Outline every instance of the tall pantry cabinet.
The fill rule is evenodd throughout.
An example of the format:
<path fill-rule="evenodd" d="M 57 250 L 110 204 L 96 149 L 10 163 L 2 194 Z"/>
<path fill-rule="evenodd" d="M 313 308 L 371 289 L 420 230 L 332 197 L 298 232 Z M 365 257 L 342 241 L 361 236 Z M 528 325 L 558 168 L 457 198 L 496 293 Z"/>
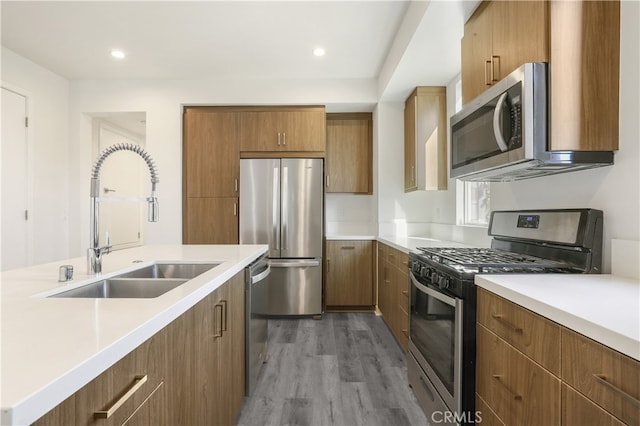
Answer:
<path fill-rule="evenodd" d="M 239 170 L 240 150 L 238 138 L 239 113 L 231 110 L 197 107 L 186 107 L 183 116 L 183 244 L 203 244 L 208 243 L 235 244 L 239 242 L 238 225 L 239 203 Z"/>

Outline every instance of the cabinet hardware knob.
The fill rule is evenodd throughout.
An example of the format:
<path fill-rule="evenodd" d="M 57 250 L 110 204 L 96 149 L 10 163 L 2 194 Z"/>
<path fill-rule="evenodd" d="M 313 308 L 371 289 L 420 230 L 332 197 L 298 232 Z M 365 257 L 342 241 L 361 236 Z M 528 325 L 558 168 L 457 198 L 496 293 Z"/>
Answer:
<path fill-rule="evenodd" d="M 277 142 L 279 147 L 281 144 L 281 134 L 282 133 L 278 132 L 277 137 L 278 137 Z"/>
<path fill-rule="evenodd" d="M 504 319 L 502 315 L 498 314 L 491 314 L 492 318 L 501 323 L 508 328 L 512 330 L 517 333 L 522 334 L 524 330 L 520 327 L 519 327 Z"/>
<path fill-rule="evenodd" d="M 235 192 L 238 192 L 238 178 L 235 178 Z"/>
<path fill-rule="evenodd" d="M 522 400 L 522 396 L 512 391 L 502 380 L 502 376 L 498 375 L 493 375 L 493 377 L 501 386 L 504 389 L 512 396 L 514 400 Z"/>
<path fill-rule="evenodd" d="M 629 394 L 608 381 L 606 380 L 606 376 L 601 374 L 593 374 L 593 376 L 597 382 L 603 385 L 613 391 L 619 394 L 636 406 L 640 408 L 640 400 Z"/>
<path fill-rule="evenodd" d="M 233 206 L 233 215 L 236 216 L 237 216 L 237 203 L 234 203 Z"/>
<path fill-rule="evenodd" d="M 327 259 L 327 273 L 331 272 L 330 271 L 330 259 Z"/>
<path fill-rule="evenodd" d="M 134 382 L 130 389 L 120 398 L 106 411 L 94 411 L 94 419 L 107 419 L 111 417 L 120 407 L 138 391 L 147 380 L 147 375 L 136 375 L 134 378 Z"/>
<path fill-rule="evenodd" d="M 283 132 L 283 145 L 286 145 L 286 133 Z"/>

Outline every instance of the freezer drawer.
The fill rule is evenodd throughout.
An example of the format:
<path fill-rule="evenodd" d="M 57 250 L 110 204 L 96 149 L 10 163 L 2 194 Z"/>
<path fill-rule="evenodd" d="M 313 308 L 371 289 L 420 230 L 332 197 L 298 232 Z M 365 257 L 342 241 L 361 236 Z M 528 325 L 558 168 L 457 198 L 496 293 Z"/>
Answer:
<path fill-rule="evenodd" d="M 276 316 L 295 315 L 320 315 L 322 311 L 322 259 L 284 260 L 270 260 L 271 272 L 266 308 L 264 314 Z"/>

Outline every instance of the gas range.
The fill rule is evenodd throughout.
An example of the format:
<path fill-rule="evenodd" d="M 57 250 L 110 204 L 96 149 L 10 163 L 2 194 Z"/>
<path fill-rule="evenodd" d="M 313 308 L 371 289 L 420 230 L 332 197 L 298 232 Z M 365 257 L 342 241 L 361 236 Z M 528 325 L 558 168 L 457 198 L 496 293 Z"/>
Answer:
<path fill-rule="evenodd" d="M 409 355 L 407 359 L 409 382 L 427 415 L 447 411 L 459 414 L 457 418 L 472 419 L 475 408 L 475 363 L 476 289 L 474 278 L 476 274 L 571 273 L 599 273 L 601 269 L 601 258 L 603 227 L 602 211 L 590 209 L 565 209 L 559 210 L 516 211 L 492 211 L 488 233 L 493 237 L 490 248 L 420 247 L 409 253 L 410 298 Z M 472 424 L 472 421 L 460 421 L 461 424 Z"/>

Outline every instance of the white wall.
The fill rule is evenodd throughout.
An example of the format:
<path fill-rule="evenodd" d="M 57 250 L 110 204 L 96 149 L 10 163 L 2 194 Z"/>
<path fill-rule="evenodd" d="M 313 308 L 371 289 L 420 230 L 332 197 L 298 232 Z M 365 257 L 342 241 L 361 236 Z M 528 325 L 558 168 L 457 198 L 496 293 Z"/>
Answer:
<path fill-rule="evenodd" d="M 69 173 L 69 117 L 68 113 L 69 95 L 69 81 L 2 47 L 2 56 L 1 77 L 2 83 L 27 96 L 30 120 L 28 131 L 28 150 L 30 174 L 34 179 L 29 183 L 30 215 L 29 229 L 31 252 L 30 264 L 38 264 L 69 257 L 69 223 L 68 219 Z"/>

